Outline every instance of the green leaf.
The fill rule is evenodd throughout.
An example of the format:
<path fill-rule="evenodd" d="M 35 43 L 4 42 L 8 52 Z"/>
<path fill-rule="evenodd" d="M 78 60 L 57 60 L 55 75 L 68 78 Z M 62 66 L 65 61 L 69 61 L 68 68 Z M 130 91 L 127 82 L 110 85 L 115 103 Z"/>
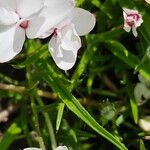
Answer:
<path fill-rule="evenodd" d="M 134 121 L 137 125 L 139 119 L 138 108 L 137 103 L 136 105 L 135 99 L 131 98 L 130 97 L 130 102 L 133 116 L 134 120 Z"/>
<path fill-rule="evenodd" d="M 100 125 L 96 122 L 96 121 L 85 109 L 79 102 L 70 92 L 67 88 L 62 82 L 63 81 L 59 80 L 57 73 L 53 69 L 51 66 L 42 60 L 40 64 L 38 66 L 38 70 L 43 70 L 43 71 L 39 73 L 41 73 L 43 78 L 50 86 L 53 90 L 53 91 L 57 93 L 57 94 L 60 98 L 67 106 L 72 112 L 73 112 L 88 125 L 95 131 L 102 136 L 111 142 L 115 145 L 120 149 L 123 150 L 127 150 L 123 143 L 122 143 L 115 137 Z M 44 66 L 45 70 L 42 69 Z"/>
<path fill-rule="evenodd" d="M 87 38 L 87 43 L 89 43 L 87 48 L 82 57 L 76 69 L 73 74 L 71 79 L 72 81 L 71 89 L 75 88 L 77 86 L 78 82 L 78 80 L 83 73 L 86 68 L 88 64 L 93 58 L 93 57 L 97 50 L 97 45 L 106 40 L 104 39 L 108 39 L 109 36 L 109 39 L 112 39 L 117 37 L 121 35 L 123 30 L 120 29 L 120 26 L 119 28 L 115 28 L 112 30 L 108 32 L 104 32 L 100 34 L 96 35 L 89 35 Z"/>
<path fill-rule="evenodd" d="M 8 150 L 8 149 L 10 145 L 17 137 L 21 132 L 21 130 L 16 123 L 13 123 L 8 129 L 4 135 L 1 141 L 0 142 L 0 148 L 3 148 L 3 150 Z"/>
<path fill-rule="evenodd" d="M 130 99 L 130 102 L 132 113 L 134 120 L 135 123 L 138 124 L 139 118 L 139 113 L 138 106 L 135 99 L 133 94 L 134 92 L 134 88 L 128 80 L 126 88 Z"/>
<path fill-rule="evenodd" d="M 97 7 L 100 8 L 101 4 L 102 3 L 98 0 L 91 0 L 91 3 Z"/>
<path fill-rule="evenodd" d="M 77 6 L 79 6 L 83 4 L 85 0 L 77 0 Z"/>
<path fill-rule="evenodd" d="M 58 129 L 59 130 L 62 119 L 65 105 L 63 104 L 65 103 L 60 103 L 58 107 L 58 111 L 56 123 L 56 130 L 58 133 Z"/>
<path fill-rule="evenodd" d="M 90 74 L 88 78 L 87 84 L 88 94 L 90 95 L 92 91 L 92 87 L 94 78 L 94 74 Z"/>
<path fill-rule="evenodd" d="M 149 67 L 145 65 L 143 66 L 144 65 L 139 65 L 140 63 L 140 59 L 138 58 L 127 50 L 122 44 L 117 41 L 110 40 L 104 43 L 106 43 L 106 46 L 108 49 L 109 50 L 117 57 L 122 60 L 122 61 L 128 65 L 132 68 L 139 72 L 140 73 L 146 78 L 149 80 L 150 80 L 150 71 Z M 138 66 L 138 71 L 137 69 Z"/>
<path fill-rule="evenodd" d="M 143 140 L 140 140 L 140 150 L 146 150 Z"/>
<path fill-rule="evenodd" d="M 94 46 L 90 45 L 85 52 L 79 64 L 72 77 L 72 82 L 71 89 L 75 88 L 77 86 L 78 82 L 78 80 L 81 75 L 84 71 L 87 65 L 92 58 L 97 49 L 96 46 Z"/>
<path fill-rule="evenodd" d="M 38 60 L 38 59 L 43 57 L 43 55 L 44 57 L 46 53 L 47 55 L 48 50 L 47 45 L 45 45 L 37 49 L 37 51 L 35 52 L 30 56 L 23 62 L 16 65 L 12 65 L 13 67 L 17 69 L 21 69 L 26 67 L 32 64 Z"/>

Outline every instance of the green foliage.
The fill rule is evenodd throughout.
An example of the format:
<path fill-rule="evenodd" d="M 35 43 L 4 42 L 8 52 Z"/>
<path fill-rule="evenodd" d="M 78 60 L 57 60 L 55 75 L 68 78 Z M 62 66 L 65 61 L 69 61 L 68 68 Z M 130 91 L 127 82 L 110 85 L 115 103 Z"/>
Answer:
<path fill-rule="evenodd" d="M 21 128 L 17 126 L 17 125 L 14 121 L 14 123 L 10 125 L 10 126 L 5 133 L 3 137 L 0 141 L 0 146 L 3 150 L 7 150 L 9 146 L 13 141 L 17 139 L 17 137 L 21 132 Z"/>
<path fill-rule="evenodd" d="M 118 149 L 123 150 L 130 149 L 145 150 L 149 148 L 150 144 L 145 140 L 150 134 L 140 129 L 138 123 L 140 118 L 150 114 L 149 109 L 150 105 L 148 100 L 140 106 L 137 104 L 134 95 L 134 89 L 137 82 L 139 82 L 137 75 L 140 74 L 150 81 L 150 59 L 149 55 L 150 43 L 150 6 L 142 0 L 89 0 L 78 0 L 76 4 L 94 13 L 97 19 L 97 24 L 94 30 L 82 40 L 83 45 L 78 54 L 78 58 L 75 67 L 66 73 L 60 70 L 53 61 L 48 51 L 47 43 L 37 40 L 28 40 L 24 46 L 25 51 L 14 60 L 9 63 L 0 65 L 1 70 L 0 75 L 0 107 L 1 111 L 5 110 L 9 111 L 9 121 L 2 123 L 0 121 L 0 132 L 3 134 L 0 137 L 0 150 L 9 150 L 22 149 L 29 146 L 40 147 L 43 149 L 54 149 L 59 145 L 66 145 L 71 150 L 89 150 L 100 149 L 104 150 L 113 149 Z M 122 7 L 134 9 L 138 9 L 143 15 L 144 22 L 138 30 L 139 35 L 136 40 L 131 33 L 126 33 L 122 28 L 123 24 Z M 8 109 L 10 104 L 14 106 L 13 112 Z"/>

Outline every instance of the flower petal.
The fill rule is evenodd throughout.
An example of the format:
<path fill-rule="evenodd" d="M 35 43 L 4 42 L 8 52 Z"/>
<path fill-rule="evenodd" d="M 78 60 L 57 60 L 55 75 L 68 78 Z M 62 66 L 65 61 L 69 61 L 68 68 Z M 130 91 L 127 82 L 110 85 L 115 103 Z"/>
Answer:
<path fill-rule="evenodd" d="M 141 14 L 139 14 L 139 19 L 136 23 L 136 27 L 142 26 L 140 25 L 144 22 L 143 21 Z"/>
<path fill-rule="evenodd" d="M 148 87 L 150 86 L 150 80 L 146 79 L 147 78 L 143 78 L 145 77 L 140 74 L 138 76 L 138 77 L 140 81 L 140 82 L 144 84 Z"/>
<path fill-rule="evenodd" d="M 150 0 L 144 0 L 149 4 L 150 4 Z"/>
<path fill-rule="evenodd" d="M 135 98 L 138 103 L 142 100 L 142 98 L 143 96 L 146 100 L 150 98 L 150 91 L 146 86 L 145 84 L 141 83 L 137 83 L 134 90 L 134 94 Z"/>
<path fill-rule="evenodd" d="M 49 50 L 54 60 L 58 67 L 65 71 L 71 69 L 74 65 L 76 61 L 77 57 L 77 53 L 79 49 L 81 46 L 81 42 L 80 38 L 77 34 L 73 27 L 71 26 L 69 27 L 68 27 L 62 31 L 61 36 L 55 35 L 52 38 L 49 43 Z"/>
<path fill-rule="evenodd" d="M 146 116 L 143 118 L 139 119 L 139 125 L 142 130 L 149 133 L 150 131 L 150 116 Z"/>
<path fill-rule="evenodd" d="M 137 37 L 138 35 L 136 28 L 137 27 L 132 27 L 132 31 L 134 36 Z"/>
<path fill-rule="evenodd" d="M 8 8 L 14 10 L 16 9 L 16 0 L 0 0 L 0 6 L 3 7 Z"/>
<path fill-rule="evenodd" d="M 42 32 L 42 28 L 41 30 L 42 26 L 46 20 L 46 18 L 42 17 L 36 17 L 31 20 L 30 21 L 30 22 L 27 29 L 26 30 L 26 34 L 29 39 L 33 39 L 41 36 L 42 33 L 42 37 L 44 33 L 45 35 L 45 32 Z"/>
<path fill-rule="evenodd" d="M 96 22 L 95 16 L 89 12 L 83 9 L 79 8 L 74 8 L 70 15 L 69 16 L 71 20 L 72 23 L 75 24 L 75 28 L 77 32 L 78 35 L 80 36 L 88 34 L 94 27 Z"/>
<path fill-rule="evenodd" d="M 41 10 L 44 5 L 44 1 L 42 0 L 16 0 L 17 2 L 17 12 L 19 13 L 20 17 L 24 18 L 29 17 L 34 14 L 38 12 L 40 10 Z"/>
<path fill-rule="evenodd" d="M 12 59 L 13 58 L 22 50 L 23 44 L 25 40 L 25 31 L 19 27 L 17 27 L 14 25 L 6 29 L 2 32 L 0 32 L 0 61 L 1 63 L 6 62 Z"/>
<path fill-rule="evenodd" d="M 30 23 L 29 27 L 27 31 L 27 36 L 30 38 L 36 38 L 41 36 L 50 30 L 65 18 L 68 14 L 74 7 L 74 4 L 72 0 L 46 0 L 45 5 L 47 6 L 42 12 L 39 16 L 30 21 Z"/>
<path fill-rule="evenodd" d="M 131 28 L 130 26 L 125 26 L 125 24 L 123 28 L 126 32 L 130 32 Z"/>
<path fill-rule="evenodd" d="M 127 18 L 127 14 L 124 10 L 123 12 L 124 21 L 125 23 Z"/>
<path fill-rule="evenodd" d="M 138 14 L 140 13 L 136 10 L 129 9 L 127 8 L 123 8 L 123 10 L 127 15 L 134 14 Z"/>
<path fill-rule="evenodd" d="M 67 26 L 68 27 L 63 28 L 61 38 L 61 44 L 63 48 L 63 49 L 75 51 L 79 50 L 81 47 L 81 40 L 76 31 L 75 28 L 74 24 L 71 24 Z"/>
<path fill-rule="evenodd" d="M 60 146 L 55 149 L 56 150 L 67 150 L 69 149 L 65 146 Z"/>
<path fill-rule="evenodd" d="M 0 8 L 0 25 L 11 25 L 15 23 L 19 20 L 19 16 L 13 11 L 11 9 L 5 8 Z"/>
<path fill-rule="evenodd" d="M 40 150 L 42 149 L 31 147 L 29 148 L 22 149 L 25 150 Z"/>

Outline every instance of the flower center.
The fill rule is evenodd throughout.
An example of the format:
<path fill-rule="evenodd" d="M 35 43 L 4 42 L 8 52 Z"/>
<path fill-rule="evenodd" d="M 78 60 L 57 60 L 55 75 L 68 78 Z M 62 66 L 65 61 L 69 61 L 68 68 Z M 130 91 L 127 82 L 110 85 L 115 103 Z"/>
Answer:
<path fill-rule="evenodd" d="M 127 24 L 131 27 L 135 25 L 135 23 L 139 20 L 140 16 L 137 14 L 131 14 L 127 16 L 127 21 L 126 19 Z"/>
<path fill-rule="evenodd" d="M 27 20 L 23 21 L 20 25 L 21 28 L 26 29 L 28 28 L 29 22 L 30 21 Z"/>
<path fill-rule="evenodd" d="M 58 35 L 61 31 L 61 29 L 55 28 L 53 30 L 53 36 L 57 37 Z"/>

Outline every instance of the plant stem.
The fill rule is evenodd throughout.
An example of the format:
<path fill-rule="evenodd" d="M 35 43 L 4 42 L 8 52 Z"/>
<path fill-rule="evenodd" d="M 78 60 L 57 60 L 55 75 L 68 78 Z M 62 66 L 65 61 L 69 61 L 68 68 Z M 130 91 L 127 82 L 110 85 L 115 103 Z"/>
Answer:
<path fill-rule="evenodd" d="M 28 89 L 26 87 L 22 86 L 17 86 L 10 84 L 0 83 L 0 89 L 3 90 L 14 92 L 22 94 L 26 93 L 27 95 Z M 35 95 L 41 97 L 48 98 L 50 100 L 55 101 L 59 99 L 57 95 L 58 94 L 52 93 L 54 92 L 44 91 L 40 89 L 38 89 L 35 91 Z M 99 102 L 97 102 L 88 98 L 84 97 L 86 98 L 79 98 L 79 102 L 83 105 L 89 107 L 97 107 L 99 106 Z M 96 91 L 95 93 L 97 93 Z"/>
<path fill-rule="evenodd" d="M 44 111 L 45 112 L 42 112 L 45 119 L 45 120 L 48 130 L 50 137 L 51 142 L 52 150 L 56 149 L 57 145 L 57 144 L 54 132 L 51 120 L 48 113 Z M 43 102 L 40 97 L 36 96 L 37 102 L 38 102 L 40 106 L 44 107 L 45 106 Z"/>
<path fill-rule="evenodd" d="M 35 126 L 36 131 L 38 135 L 38 139 L 40 147 L 41 148 L 43 149 L 41 150 L 46 150 L 43 139 L 41 135 L 40 129 L 38 121 L 38 114 L 36 108 L 35 102 L 33 96 L 30 96 L 31 102 L 31 106 L 33 113 L 33 117 L 34 115 L 33 119 Z"/>
<path fill-rule="evenodd" d="M 36 108 L 36 104 L 34 99 L 34 95 L 36 95 L 35 89 L 33 88 L 32 88 L 34 84 L 32 80 L 31 74 L 31 70 L 30 72 L 31 68 L 29 67 L 27 67 L 27 76 L 29 87 L 30 90 L 31 88 L 30 94 L 31 106 L 33 114 L 33 119 L 36 131 L 38 135 L 38 139 L 40 147 L 42 150 L 46 150 L 42 136 L 40 130 L 38 118 L 38 113 Z"/>

